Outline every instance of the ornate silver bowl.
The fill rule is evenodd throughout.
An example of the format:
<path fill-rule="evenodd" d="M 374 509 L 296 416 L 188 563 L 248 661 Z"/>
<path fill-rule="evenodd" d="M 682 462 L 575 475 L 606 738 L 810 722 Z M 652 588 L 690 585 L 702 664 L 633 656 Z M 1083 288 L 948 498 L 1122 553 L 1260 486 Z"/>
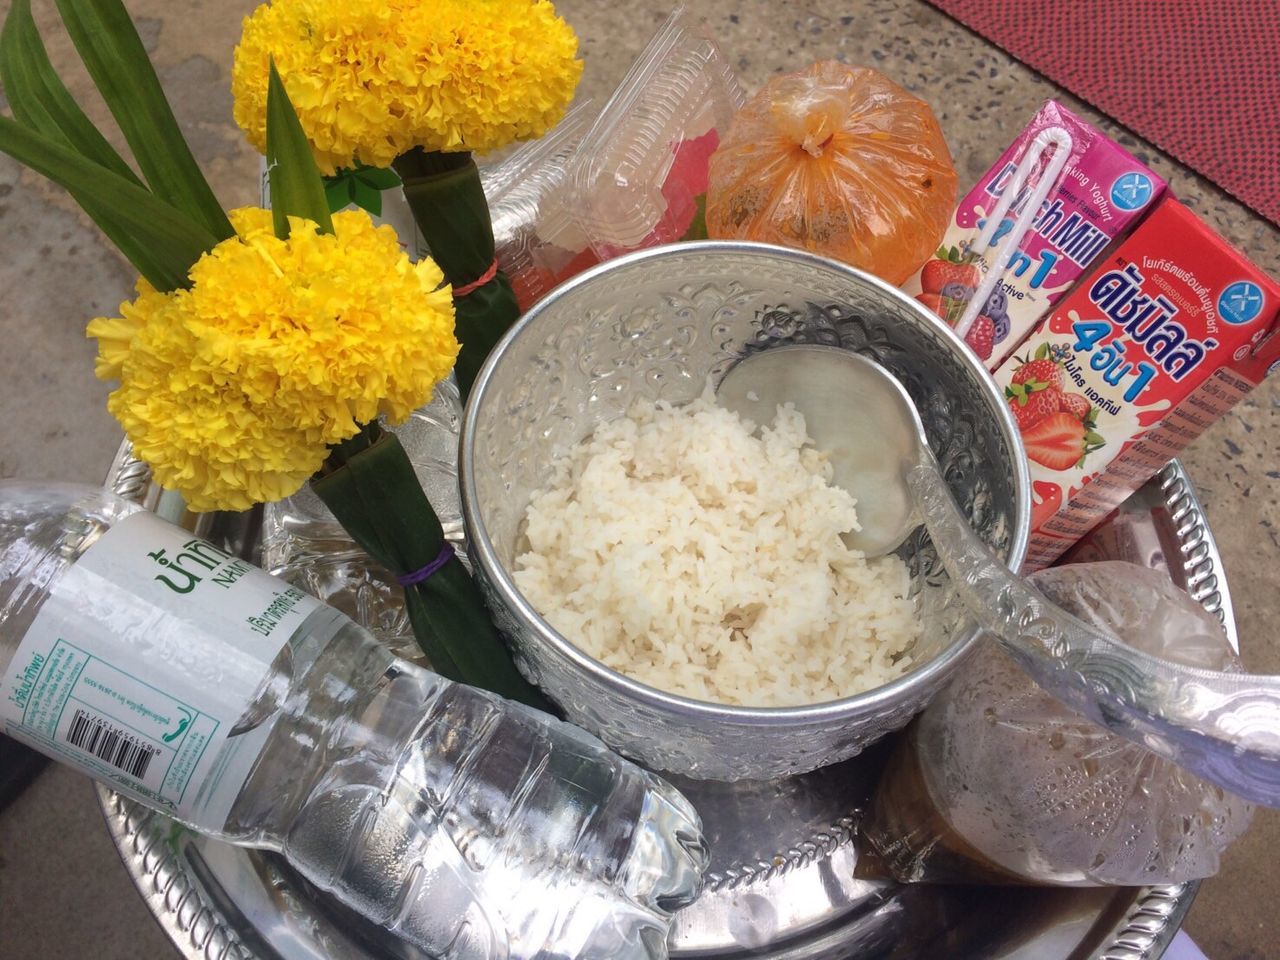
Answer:
<path fill-rule="evenodd" d="M 1015 570 L 1024 556 L 1029 520 L 1029 481 L 1019 435 L 1004 400 L 979 361 L 937 317 L 893 287 L 863 272 L 807 253 L 759 244 L 706 242 L 656 248 L 610 261 L 568 282 L 536 305 L 494 350 L 472 389 L 463 426 L 460 463 L 463 507 L 473 565 L 500 628 L 512 640 L 520 668 L 564 709 L 571 720 L 651 767 L 704 779 L 769 779 L 800 773 L 850 758 L 918 713 L 962 661 L 976 638 L 922 529 L 898 550 L 912 573 L 913 597 L 924 630 L 906 675 L 871 691 L 831 703 L 789 708 L 731 708 L 672 695 L 627 678 L 586 655 L 553 629 L 519 593 L 511 577 L 525 508 L 546 477 L 553 457 L 641 399 L 690 402 L 743 356 L 787 344 L 819 342 L 870 356 L 899 378 L 914 400 L 948 483 L 979 535 Z"/>

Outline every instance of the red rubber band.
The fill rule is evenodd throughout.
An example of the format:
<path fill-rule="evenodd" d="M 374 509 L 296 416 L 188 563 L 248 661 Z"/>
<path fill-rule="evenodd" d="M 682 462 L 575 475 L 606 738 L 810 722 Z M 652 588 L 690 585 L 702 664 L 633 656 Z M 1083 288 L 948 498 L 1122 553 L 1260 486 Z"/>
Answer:
<path fill-rule="evenodd" d="M 453 288 L 453 297 L 456 299 L 464 297 L 468 295 L 491 281 L 495 278 L 498 267 L 496 258 L 479 278 L 472 282 L 462 286 Z"/>

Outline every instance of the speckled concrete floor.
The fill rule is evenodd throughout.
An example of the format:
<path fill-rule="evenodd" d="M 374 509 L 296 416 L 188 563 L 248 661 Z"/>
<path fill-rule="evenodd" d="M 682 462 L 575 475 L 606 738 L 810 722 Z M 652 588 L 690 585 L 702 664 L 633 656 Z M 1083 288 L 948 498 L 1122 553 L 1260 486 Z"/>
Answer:
<path fill-rule="evenodd" d="M 709 22 L 749 89 L 778 73 L 827 57 L 876 66 L 929 101 L 941 120 L 965 186 L 973 182 L 1044 99 L 1055 95 L 1120 139 L 1164 176 L 1181 198 L 1273 275 L 1280 275 L 1280 232 L 1210 185 L 917 0 L 694 0 L 687 5 Z M 100 482 L 121 437 L 104 406 L 106 388 L 91 377 L 93 349 L 81 334 L 87 319 L 113 309 L 130 291 L 132 274 L 64 195 L 0 156 L 0 425 L 0 475 Z M 52 769 L 0 818 L 0 958 L 131 960 L 174 956 L 115 857 L 85 779 Z M 1273 630 L 1280 608 L 1275 573 L 1280 557 L 1280 381 L 1262 387 L 1187 451 L 1183 459 L 1201 494 L 1226 561 L 1247 662 L 1254 670 L 1280 674 L 1280 647 Z M 256 158 L 232 125 L 228 80 L 229 55 L 250 0 L 127 0 L 199 158 L 224 204 L 241 205 L 256 199 Z M 1212 960 L 1262 960 L 1276 955 L 1280 926 L 1273 904 L 1280 895 L 1280 813 L 1260 812 L 1251 833 L 1228 856 L 1221 875 L 1205 885 L 1186 925 Z M 579 32 L 587 64 L 582 93 L 607 95 L 668 11 L 673 0 L 635 0 L 622 6 L 601 0 L 561 0 L 557 5 Z M 49 14 L 51 2 L 37 4 L 55 62 L 80 96 L 90 89 Z M 106 110 L 88 98 L 93 119 L 104 122 Z"/>

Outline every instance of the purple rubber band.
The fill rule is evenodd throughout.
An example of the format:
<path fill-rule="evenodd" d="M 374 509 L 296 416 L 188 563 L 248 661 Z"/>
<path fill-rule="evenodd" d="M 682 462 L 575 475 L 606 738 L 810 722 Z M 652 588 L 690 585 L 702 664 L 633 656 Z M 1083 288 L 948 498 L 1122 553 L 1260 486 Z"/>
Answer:
<path fill-rule="evenodd" d="M 396 577 L 398 583 L 405 588 L 425 581 L 445 565 L 448 561 L 454 557 L 453 547 L 446 543 L 435 559 L 423 567 L 408 574 Z"/>

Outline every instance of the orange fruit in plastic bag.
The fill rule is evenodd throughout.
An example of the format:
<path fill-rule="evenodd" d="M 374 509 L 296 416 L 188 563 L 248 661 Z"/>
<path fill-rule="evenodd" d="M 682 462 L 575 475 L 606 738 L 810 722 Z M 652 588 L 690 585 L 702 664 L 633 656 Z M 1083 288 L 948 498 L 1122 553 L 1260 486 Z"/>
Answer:
<path fill-rule="evenodd" d="M 876 71 L 823 60 L 802 71 L 773 79 L 739 111 L 710 162 L 706 212 L 707 234 L 716 239 L 754 240 L 805 249 L 843 261 L 899 286 L 935 252 L 956 207 L 957 177 L 940 128 L 929 106 Z"/>

